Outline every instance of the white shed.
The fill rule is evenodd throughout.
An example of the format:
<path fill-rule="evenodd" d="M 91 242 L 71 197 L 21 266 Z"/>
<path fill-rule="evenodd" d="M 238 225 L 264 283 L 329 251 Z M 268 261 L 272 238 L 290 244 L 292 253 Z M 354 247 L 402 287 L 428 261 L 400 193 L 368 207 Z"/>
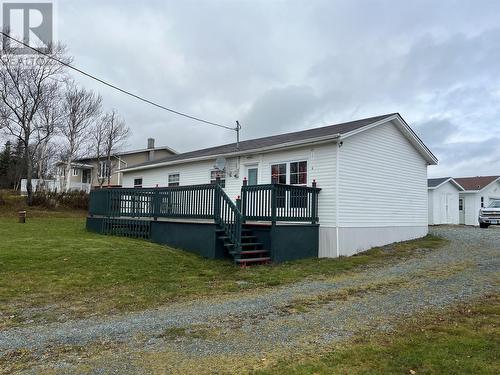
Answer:
<path fill-rule="evenodd" d="M 429 218 L 429 225 L 452 224 L 459 224 L 459 192 L 464 190 L 452 177 L 445 177 L 443 178 L 438 178 L 428 179 L 428 196 Z"/>
<path fill-rule="evenodd" d="M 478 217 L 479 209 L 487 206 L 494 200 L 500 200 L 500 176 L 478 176 L 476 177 L 471 177 L 455 178 L 455 181 L 464 189 L 459 194 L 459 204 L 460 208 L 459 215 L 459 220 L 460 224 L 479 226 Z"/>
<path fill-rule="evenodd" d="M 255 139 L 241 141 L 238 146 L 234 143 L 180 154 L 123 169 L 123 187 L 141 186 L 145 187 L 205 184 L 213 182 L 218 172 L 214 166 L 217 157 L 224 157 L 226 162 L 222 175 L 222 183 L 227 195 L 234 199 L 240 194 L 244 178 L 248 179 L 249 184 L 269 184 L 273 183 L 308 186 L 315 180 L 321 190 L 318 203 L 319 223 L 319 257 L 332 257 L 354 254 L 372 247 L 425 236 L 428 232 L 428 217 L 427 166 L 437 164 L 436 158 L 398 113 L 389 114 L 335 125 Z"/>

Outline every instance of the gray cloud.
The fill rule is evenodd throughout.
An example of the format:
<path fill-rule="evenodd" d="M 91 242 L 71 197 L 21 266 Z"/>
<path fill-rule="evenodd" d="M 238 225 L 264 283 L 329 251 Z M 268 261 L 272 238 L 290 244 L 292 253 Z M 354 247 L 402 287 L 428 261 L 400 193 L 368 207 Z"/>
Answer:
<path fill-rule="evenodd" d="M 373 0 L 333 1 L 329 0 L 276 2 L 219 0 L 215 1 L 96 1 L 58 1 L 58 37 L 68 45 L 77 65 L 133 91 L 180 110 L 230 125 L 239 119 L 244 125 L 243 137 L 252 137 L 329 124 L 382 113 L 399 111 L 441 159 L 441 166 L 429 168 L 432 175 L 491 173 L 500 174 L 500 159 L 493 149 L 500 136 L 500 46 L 498 42 L 500 7 L 499 1 L 457 2 L 453 0 L 406 2 L 391 0 Z M 81 77 L 80 83 L 102 92 L 107 107 L 117 109 L 133 129 L 129 147 L 142 147 L 147 136 L 156 136 L 158 144 L 167 144 L 181 151 L 234 141 L 234 133 L 192 123 L 133 100 Z M 469 155 L 463 150 L 475 150 Z"/>

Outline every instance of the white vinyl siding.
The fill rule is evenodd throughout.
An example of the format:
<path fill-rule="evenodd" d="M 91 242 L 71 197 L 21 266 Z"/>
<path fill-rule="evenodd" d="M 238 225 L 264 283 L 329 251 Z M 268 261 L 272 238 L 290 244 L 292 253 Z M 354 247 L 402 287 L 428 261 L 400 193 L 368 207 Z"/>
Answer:
<path fill-rule="evenodd" d="M 459 224 L 459 212 L 458 208 L 459 204 L 459 191 L 457 187 L 450 182 L 448 182 L 435 189 L 429 190 L 428 196 L 429 198 L 429 225 L 450 224 Z"/>
<path fill-rule="evenodd" d="M 323 189 L 320 194 L 319 213 L 322 224 L 334 225 L 335 219 L 335 193 L 335 143 L 330 143 L 311 147 L 305 147 L 292 150 L 274 152 L 237 158 L 228 158 L 226 162 L 226 172 L 225 191 L 231 199 L 235 200 L 241 193 L 241 185 L 246 172 L 246 165 L 252 165 L 258 168 L 258 177 L 259 184 L 271 184 L 271 164 L 302 161 L 307 161 L 307 185 L 311 186 L 312 181 L 316 180 L 319 186 Z M 143 187 L 168 186 L 168 174 L 178 173 L 180 177 L 179 182 L 181 186 L 210 183 L 210 178 L 215 162 L 215 157 L 213 160 L 187 163 L 148 169 L 140 171 L 143 181 Z M 133 187 L 133 179 L 137 172 L 132 171 L 123 173 L 123 187 Z"/>
<path fill-rule="evenodd" d="M 345 227 L 426 226 L 428 222 L 427 195 L 427 165 L 419 153 L 402 134 L 396 126 L 390 122 L 365 131 L 344 140 L 343 145 L 339 150 L 340 156 L 339 193 L 339 227 Z"/>
<path fill-rule="evenodd" d="M 334 257 L 338 255 L 350 255 L 371 247 L 418 237 L 427 234 L 428 213 L 427 164 L 421 155 L 395 125 L 389 122 L 344 139 L 341 148 L 334 142 L 299 147 L 292 149 L 237 157 L 227 158 L 225 191 L 232 200 L 241 194 L 241 184 L 249 166 L 258 169 L 257 179 L 259 184 L 271 184 L 271 165 L 286 163 L 288 180 L 290 163 L 303 161 L 307 162 L 307 187 L 315 180 L 321 190 L 318 203 L 319 225 L 319 257 Z M 169 173 L 180 173 L 180 186 L 210 183 L 210 171 L 214 169 L 216 156 L 211 160 L 186 163 L 141 170 L 144 187 L 167 186 Z M 125 187 L 133 187 L 133 175 L 138 172 L 124 172 L 123 183 Z M 338 175 L 339 195 L 335 194 Z M 337 241 L 340 245 L 337 252 Z"/>
<path fill-rule="evenodd" d="M 465 220 L 465 225 L 471 225 L 478 226 L 478 216 L 479 210 L 481 206 L 481 197 L 484 197 L 484 202 L 485 206 L 489 205 L 492 200 L 496 199 L 500 199 L 500 182 L 497 181 L 491 184 L 480 191 L 475 193 L 460 193 L 460 197 L 464 198 Z"/>

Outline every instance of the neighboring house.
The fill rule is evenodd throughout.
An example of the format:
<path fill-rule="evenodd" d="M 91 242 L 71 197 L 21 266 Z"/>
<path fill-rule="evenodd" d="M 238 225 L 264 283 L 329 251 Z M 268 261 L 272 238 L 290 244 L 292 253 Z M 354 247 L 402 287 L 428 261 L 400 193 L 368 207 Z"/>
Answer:
<path fill-rule="evenodd" d="M 488 206 L 491 202 L 491 201 L 500 199 L 500 176 L 480 176 L 474 177 L 455 178 L 455 181 L 464 189 L 459 194 L 459 223 L 461 224 L 478 226 L 478 214 L 480 208 Z"/>
<path fill-rule="evenodd" d="M 227 195 L 233 199 L 240 195 L 245 177 L 251 186 L 272 183 L 303 186 L 311 186 L 314 179 L 321 190 L 318 203 L 319 229 L 319 251 L 315 252 L 321 257 L 334 257 L 354 254 L 372 247 L 425 236 L 428 232 L 428 217 L 427 166 L 437 164 L 436 158 L 399 114 L 395 113 L 345 123 L 240 142 L 238 148 L 236 143 L 173 155 L 122 168 L 123 177 L 121 185 L 128 188 L 138 187 L 181 186 L 214 183 L 218 174 Z M 215 167 L 217 159 L 222 158 L 225 166 L 221 171 Z M 293 205 L 293 188 L 291 210 L 303 203 Z"/>
<path fill-rule="evenodd" d="M 428 179 L 428 197 L 429 219 L 429 225 L 450 224 L 459 224 L 459 192 L 464 190 L 452 177 L 445 177 L 443 178 L 438 178 Z"/>
<path fill-rule="evenodd" d="M 108 176 L 110 186 L 122 186 L 122 174 L 118 171 L 123 168 L 146 162 L 150 162 L 170 156 L 175 155 L 175 151 L 168 147 L 155 147 L 153 138 L 148 138 L 148 147 L 144 149 L 120 152 L 113 154 L 111 158 L 111 163 L 109 166 L 105 158 L 86 158 L 75 160 L 72 165 L 70 180 L 70 189 L 89 191 L 91 187 L 108 186 Z M 63 161 L 58 164 L 58 174 L 57 178 L 58 184 L 62 189 L 65 185 L 66 179 L 65 175 L 66 171 L 66 165 Z"/>

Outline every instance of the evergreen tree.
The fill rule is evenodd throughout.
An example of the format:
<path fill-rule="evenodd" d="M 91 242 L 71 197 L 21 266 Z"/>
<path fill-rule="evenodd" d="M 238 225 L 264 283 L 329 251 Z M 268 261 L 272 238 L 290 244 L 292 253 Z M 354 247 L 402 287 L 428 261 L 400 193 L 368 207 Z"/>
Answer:
<path fill-rule="evenodd" d="M 12 180 L 11 180 L 13 164 L 12 153 L 11 141 L 7 141 L 0 155 L 0 188 L 12 188 Z"/>

